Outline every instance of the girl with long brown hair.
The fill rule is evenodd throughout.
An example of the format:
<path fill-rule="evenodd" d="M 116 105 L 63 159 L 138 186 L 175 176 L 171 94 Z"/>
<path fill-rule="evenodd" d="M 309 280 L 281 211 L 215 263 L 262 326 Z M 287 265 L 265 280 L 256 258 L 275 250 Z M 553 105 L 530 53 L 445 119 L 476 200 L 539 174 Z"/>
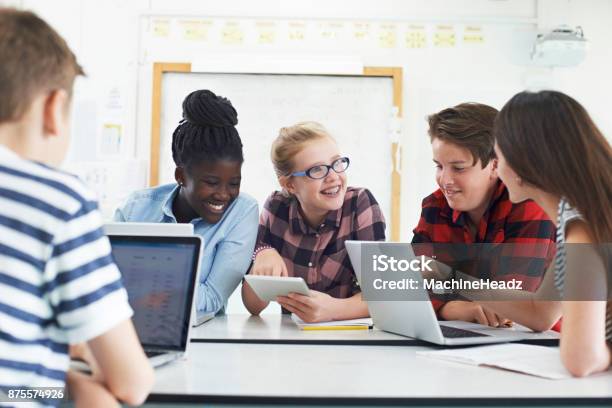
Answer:
<path fill-rule="evenodd" d="M 542 91 L 537 93 L 522 92 L 514 96 L 501 110 L 495 122 L 496 153 L 498 158 L 498 174 L 509 190 L 510 199 L 514 202 L 532 199 L 545 210 L 557 227 L 557 248 L 555 259 L 536 294 L 520 291 L 462 291 L 462 295 L 477 301 L 499 314 L 538 331 L 548 330 L 559 317 L 563 317 L 560 346 L 561 358 L 565 367 L 575 376 L 584 376 L 609 369 L 611 363 L 612 321 L 612 309 L 609 302 L 610 244 L 612 237 L 612 148 L 583 107 L 571 97 L 557 91 Z"/>

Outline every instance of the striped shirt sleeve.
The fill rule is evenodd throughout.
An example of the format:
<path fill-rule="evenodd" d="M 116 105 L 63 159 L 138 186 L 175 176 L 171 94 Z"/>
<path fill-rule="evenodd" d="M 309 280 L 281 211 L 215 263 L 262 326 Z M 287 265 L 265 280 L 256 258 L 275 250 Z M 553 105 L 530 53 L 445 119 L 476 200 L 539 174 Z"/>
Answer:
<path fill-rule="evenodd" d="M 130 318 L 133 313 L 127 299 L 127 293 L 122 284 L 120 273 L 112 258 L 110 244 L 102 230 L 101 217 L 95 201 L 82 201 L 80 208 L 64 221 L 62 227 L 58 228 L 51 246 L 51 253 L 45 269 L 46 290 L 55 313 L 55 324 L 59 327 L 58 334 L 65 342 L 74 343 L 87 341 L 104 333 L 126 319 Z"/>

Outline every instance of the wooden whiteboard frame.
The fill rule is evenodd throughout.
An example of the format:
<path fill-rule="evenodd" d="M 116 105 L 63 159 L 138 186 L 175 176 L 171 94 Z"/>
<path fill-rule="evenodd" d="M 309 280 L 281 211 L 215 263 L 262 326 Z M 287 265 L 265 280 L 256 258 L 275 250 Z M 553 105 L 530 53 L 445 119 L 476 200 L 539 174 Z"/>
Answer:
<path fill-rule="evenodd" d="M 191 63 L 181 63 L 157 62 L 153 65 L 152 117 L 151 130 L 149 186 L 157 186 L 159 182 L 160 147 L 161 136 L 162 76 L 166 73 L 192 73 Z M 392 142 L 391 147 L 392 168 L 391 181 L 391 212 L 390 221 L 391 241 L 399 241 L 400 235 L 401 162 L 401 145 L 397 142 Z M 390 77 L 393 82 L 393 104 L 398 110 L 400 119 L 403 113 L 402 93 L 403 87 L 403 72 L 401 67 L 364 67 L 362 76 L 375 77 Z M 339 75 L 338 74 L 316 74 L 323 75 L 337 76 Z M 355 75 L 340 74 L 340 76 L 359 76 Z M 245 72 L 239 74 L 249 74 Z"/>

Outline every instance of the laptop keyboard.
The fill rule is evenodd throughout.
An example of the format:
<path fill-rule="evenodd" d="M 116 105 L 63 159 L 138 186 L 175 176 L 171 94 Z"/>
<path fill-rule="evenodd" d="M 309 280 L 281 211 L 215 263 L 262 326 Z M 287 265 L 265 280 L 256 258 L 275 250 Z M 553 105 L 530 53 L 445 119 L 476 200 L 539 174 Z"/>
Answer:
<path fill-rule="evenodd" d="M 149 351 L 145 351 L 146 356 L 149 358 L 164 354 L 163 352 Z"/>
<path fill-rule="evenodd" d="M 444 337 L 449 338 L 456 338 L 477 337 L 486 337 L 490 335 L 488 335 L 471 331 L 443 325 L 440 325 L 441 330 Z"/>

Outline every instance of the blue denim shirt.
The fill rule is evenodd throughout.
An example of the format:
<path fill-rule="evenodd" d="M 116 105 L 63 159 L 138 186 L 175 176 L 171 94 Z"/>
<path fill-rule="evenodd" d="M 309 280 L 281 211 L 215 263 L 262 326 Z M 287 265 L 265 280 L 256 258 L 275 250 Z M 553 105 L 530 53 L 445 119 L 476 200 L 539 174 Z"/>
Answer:
<path fill-rule="evenodd" d="M 229 297 L 239 284 L 250 264 L 258 229 L 258 206 L 256 200 L 242 192 L 228 208 L 219 222 L 212 225 L 198 217 L 190 222 L 194 225 L 194 232 L 204 239 L 204 250 L 201 262 L 200 281 L 197 291 L 196 308 L 198 313 L 224 311 Z M 128 199 L 124 206 L 116 210 L 114 217 L 115 221 L 124 222 L 148 222 L 173 223 L 177 222 L 172 210 L 173 201 L 178 191 L 178 184 L 168 184 L 135 192 Z"/>

